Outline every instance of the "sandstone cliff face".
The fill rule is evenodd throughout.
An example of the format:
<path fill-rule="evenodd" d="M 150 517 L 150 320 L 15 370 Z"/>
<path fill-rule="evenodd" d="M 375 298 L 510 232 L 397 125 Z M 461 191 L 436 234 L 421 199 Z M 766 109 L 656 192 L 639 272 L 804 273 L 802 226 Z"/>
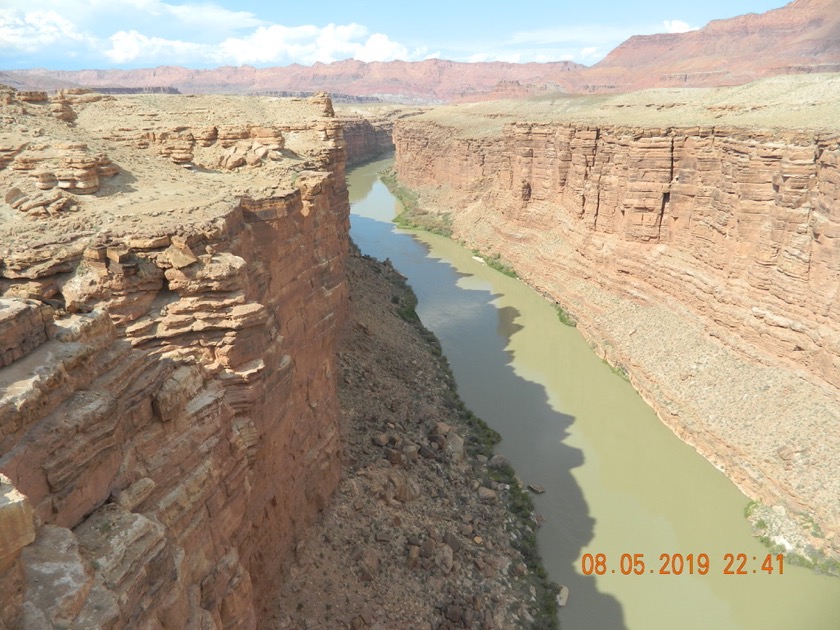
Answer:
<path fill-rule="evenodd" d="M 351 165 L 360 163 L 374 157 L 391 152 L 395 149 L 392 138 L 393 122 L 391 118 L 344 116 L 340 119 L 343 124 L 347 155 L 347 164 Z"/>
<path fill-rule="evenodd" d="M 440 142 L 447 132 L 408 121 L 397 126 L 398 166 L 401 179 L 410 186 L 436 182 L 493 204 L 487 210 L 503 212 L 509 225 L 562 231 L 592 265 L 618 266 L 617 287 L 625 283 L 622 275 L 640 279 L 663 293 L 684 301 L 732 333 L 780 358 L 793 362 L 834 386 L 840 388 L 840 332 L 835 323 L 840 311 L 837 295 L 840 288 L 840 220 L 836 200 L 840 184 L 840 134 L 777 133 L 721 128 L 661 129 L 518 123 L 507 124 L 501 138 Z"/>
<path fill-rule="evenodd" d="M 840 532 L 840 519 L 833 480 L 840 443 L 837 428 L 837 392 L 840 387 L 840 243 L 840 134 L 833 132 L 766 131 L 720 127 L 639 127 L 605 124 L 507 123 L 499 134 L 451 122 L 442 115 L 398 121 L 394 132 L 399 180 L 420 192 L 420 206 L 451 216 L 454 235 L 485 251 L 501 254 L 530 284 L 575 310 L 583 326 L 629 368 L 636 384 L 674 430 L 723 469 L 751 495 L 814 515 L 831 534 Z M 684 318 L 686 331 L 697 323 L 748 362 L 714 378 L 701 379 L 704 361 L 671 342 L 664 324 L 671 311 Z M 770 391 L 780 369 L 791 376 L 783 393 Z M 587 297 L 581 278 L 616 299 Z M 769 367 L 755 383 L 746 374 L 756 362 Z M 623 326 L 649 306 L 647 319 Z M 748 382 L 760 391 L 735 391 Z"/>
<path fill-rule="evenodd" d="M 342 132 L 324 101 L 310 104 L 236 100 L 186 101 L 164 96 L 72 103 L 75 127 L 50 116 L 49 105 L 23 102 L 7 91 L 4 119 L 19 156 L 59 141 L 83 142 L 94 152 L 106 151 L 120 168 L 93 196 L 62 190 L 75 204 L 64 212 L 37 217 L 8 205 L 0 207 L 3 249 L 0 264 L 0 473 L 0 627 L 118 628 L 257 627 L 287 554 L 331 494 L 340 475 L 338 412 L 334 378 L 334 333 L 345 312 L 344 258 L 346 254 L 348 213 Z M 197 164 L 206 146 L 217 145 L 230 158 L 230 149 L 245 143 L 243 164 Z M 38 181 L 12 165 L 0 171 L 4 190 L 34 188 Z M 228 124 L 204 135 L 210 111 Z"/>

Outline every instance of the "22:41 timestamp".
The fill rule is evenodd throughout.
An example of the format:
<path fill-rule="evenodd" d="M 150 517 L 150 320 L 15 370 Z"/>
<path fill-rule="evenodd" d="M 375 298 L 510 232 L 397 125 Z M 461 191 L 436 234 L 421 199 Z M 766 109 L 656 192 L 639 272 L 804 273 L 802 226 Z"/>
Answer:
<path fill-rule="evenodd" d="M 652 574 L 667 575 L 707 575 L 712 569 L 712 562 L 709 555 L 705 553 L 696 554 L 660 553 L 658 571 L 653 568 L 649 568 L 642 553 L 632 554 L 626 553 L 621 555 L 617 566 L 610 566 L 606 554 L 601 553 L 595 554 L 585 553 L 581 560 L 581 570 L 584 575 L 603 575 L 607 574 L 636 575 Z M 723 575 L 745 575 L 763 573 L 770 575 L 776 573 L 780 575 L 784 574 L 784 556 L 780 554 L 767 554 L 763 558 L 742 553 L 725 553 L 719 568 Z"/>

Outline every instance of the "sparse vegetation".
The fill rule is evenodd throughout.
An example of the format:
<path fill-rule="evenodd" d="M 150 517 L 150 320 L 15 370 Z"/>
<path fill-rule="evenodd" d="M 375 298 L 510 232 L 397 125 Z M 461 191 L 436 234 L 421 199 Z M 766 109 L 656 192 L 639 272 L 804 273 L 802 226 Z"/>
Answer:
<path fill-rule="evenodd" d="M 801 566 L 822 574 L 840 577 L 840 561 L 828 556 L 816 548 L 806 545 L 804 551 L 789 551 L 785 546 L 774 541 L 769 532 L 771 525 L 762 517 L 767 509 L 760 501 L 750 500 L 744 508 L 744 516 L 752 522 L 754 532 L 760 534 L 755 537 L 766 547 L 771 554 L 784 554 L 786 564 Z M 811 514 L 799 513 L 797 519 L 803 531 L 808 533 L 815 538 L 824 538 L 825 535 Z"/>
<path fill-rule="evenodd" d="M 507 276 L 514 278 L 518 278 L 518 274 L 512 266 L 503 261 L 500 254 L 496 253 L 491 255 L 484 255 L 478 250 L 473 249 L 472 252 L 475 256 L 480 256 L 488 266 L 498 271 Z"/>
<path fill-rule="evenodd" d="M 512 467 L 508 463 L 498 467 L 487 470 L 489 478 L 498 483 L 507 485 L 509 489 L 507 494 L 509 511 L 516 517 L 515 533 L 512 537 L 514 546 L 522 555 L 525 563 L 529 570 L 529 579 L 536 592 L 539 610 L 545 618 L 534 627 L 545 628 L 558 628 L 557 615 L 557 596 L 560 586 L 550 580 L 540 558 L 534 524 L 534 504 L 531 496 L 520 484 Z"/>
<path fill-rule="evenodd" d="M 818 538 L 824 538 L 825 535 L 818 523 L 816 523 L 812 515 L 808 514 L 802 514 L 800 521 L 805 529 L 810 531 L 811 536 Z"/>
<path fill-rule="evenodd" d="M 398 310 L 399 316 L 404 320 L 408 322 L 419 322 L 420 320 L 413 306 L 407 305 L 402 305 Z"/>
<path fill-rule="evenodd" d="M 785 554 L 785 562 L 791 565 L 801 566 L 808 569 L 815 571 L 816 573 L 840 577 L 840 561 L 830 558 L 814 550 L 810 557 L 801 554 L 789 552 Z"/>
<path fill-rule="evenodd" d="M 438 215 L 423 211 L 420 207 L 416 193 L 399 183 L 395 173 L 391 167 L 380 173 L 380 179 L 398 200 L 404 210 L 394 218 L 394 223 L 399 227 L 405 229 L 418 229 L 448 237 L 452 237 L 451 218 L 450 214 Z"/>
<path fill-rule="evenodd" d="M 563 324 L 572 327 L 576 327 L 577 323 L 576 319 L 564 308 L 560 304 L 555 304 L 555 306 L 558 316 L 559 321 Z"/>
<path fill-rule="evenodd" d="M 607 359 L 603 358 L 602 362 L 609 367 L 612 372 L 620 377 L 625 380 L 629 382 L 629 374 L 625 366 L 617 361 L 615 364 L 610 363 Z"/>

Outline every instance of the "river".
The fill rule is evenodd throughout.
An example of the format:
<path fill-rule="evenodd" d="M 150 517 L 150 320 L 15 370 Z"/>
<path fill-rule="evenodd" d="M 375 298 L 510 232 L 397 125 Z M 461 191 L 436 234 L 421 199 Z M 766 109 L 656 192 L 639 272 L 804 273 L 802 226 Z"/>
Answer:
<path fill-rule="evenodd" d="M 552 305 L 523 283 L 491 269 L 454 241 L 431 234 L 396 230 L 391 222 L 399 204 L 377 177 L 377 172 L 394 162 L 381 159 L 348 172 L 351 207 L 351 236 L 364 253 L 390 261 L 407 278 L 418 298 L 417 312 L 424 324 L 436 334 L 451 365 L 464 403 L 503 436 L 497 451 L 506 455 L 523 481 L 543 485 L 545 493 L 535 497 L 536 510 L 547 519 L 537 534 L 540 550 L 551 579 L 570 588 L 569 604 L 559 612 L 562 630 L 710 630 L 840 630 L 840 581 L 786 563 L 780 575 L 777 558 L 771 557 L 772 574 L 761 567 L 769 551 L 753 538 L 743 513 L 748 499 L 721 473 L 666 428 L 630 385 L 597 357 L 577 331 L 560 323 Z M 599 575 L 582 573 L 585 554 L 604 554 L 606 568 L 592 567 Z M 669 574 L 660 574 L 662 554 L 670 554 Z M 742 562 L 737 554 L 744 554 L 743 574 L 734 573 Z M 705 560 L 708 556 L 708 573 L 701 575 Z M 728 553 L 734 556 L 727 574 Z"/>

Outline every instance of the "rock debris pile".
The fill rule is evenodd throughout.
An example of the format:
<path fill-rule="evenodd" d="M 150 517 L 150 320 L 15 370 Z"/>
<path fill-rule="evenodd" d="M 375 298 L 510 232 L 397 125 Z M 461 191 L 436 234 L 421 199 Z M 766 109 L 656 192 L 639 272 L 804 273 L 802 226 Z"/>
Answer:
<path fill-rule="evenodd" d="M 435 340 L 411 315 L 415 299 L 400 275 L 389 265 L 353 253 L 347 263 L 352 305 L 339 344 L 339 392 L 342 404 L 342 428 L 345 436 L 343 477 L 334 500 L 308 540 L 299 543 L 288 571 L 289 576 L 272 617 L 272 628 L 409 628 L 432 629 L 551 628 L 555 622 L 556 589 L 535 574 L 538 567 L 534 538 L 538 519 L 503 456 L 490 454 L 496 436 L 465 410 L 454 392 L 454 383 Z"/>

